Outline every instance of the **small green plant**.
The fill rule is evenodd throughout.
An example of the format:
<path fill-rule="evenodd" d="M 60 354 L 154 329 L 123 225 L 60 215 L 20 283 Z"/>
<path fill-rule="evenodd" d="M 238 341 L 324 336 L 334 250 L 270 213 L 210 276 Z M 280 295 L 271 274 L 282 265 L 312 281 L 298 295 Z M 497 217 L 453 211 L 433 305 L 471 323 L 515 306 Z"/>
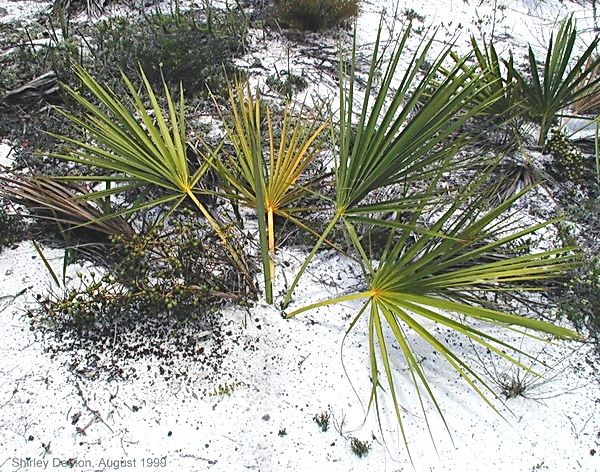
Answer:
<path fill-rule="evenodd" d="M 225 250 L 204 222 L 198 220 L 198 216 L 189 209 L 185 209 L 169 219 L 168 225 L 155 224 L 148 232 L 124 237 L 117 235 L 111 235 L 112 249 L 111 263 L 102 274 L 93 272 L 89 275 L 78 273 L 79 282 L 72 287 L 65 288 L 40 299 L 41 317 L 54 324 L 59 323 L 79 331 L 91 331 L 107 329 L 110 337 L 111 326 L 116 321 L 136 320 L 140 322 L 167 315 L 174 320 L 197 320 L 221 306 L 229 299 L 244 303 L 248 295 L 248 287 L 232 267 L 225 254 Z M 237 383 L 220 386 L 221 391 L 230 390 L 241 385 Z"/>
<path fill-rule="evenodd" d="M 526 375 L 521 371 L 517 370 L 509 373 L 504 373 L 499 376 L 498 380 L 502 393 L 505 397 L 507 399 L 515 398 L 520 396 L 524 397 L 529 389 L 532 379 L 528 379 Z"/>
<path fill-rule="evenodd" d="M 241 387 L 245 387 L 248 385 L 242 381 L 232 382 L 223 384 L 219 384 L 208 396 L 231 396 L 233 392 Z"/>
<path fill-rule="evenodd" d="M 288 434 L 286 428 L 281 428 L 280 430 L 279 428 L 278 435 L 279 437 L 283 437 L 287 435 Z"/>
<path fill-rule="evenodd" d="M 17 215 L 7 212 L 7 207 L 3 203 L 0 207 L 0 252 L 3 248 L 20 241 L 24 235 L 24 225 L 21 218 Z"/>
<path fill-rule="evenodd" d="M 415 10 L 411 8 L 404 8 L 402 12 L 402 14 L 404 17 L 408 22 L 415 21 L 423 23 L 425 20 L 425 16 L 420 14 Z"/>
<path fill-rule="evenodd" d="M 538 122 L 541 126 L 538 142 L 538 146 L 545 146 L 547 135 L 558 115 L 565 108 L 588 97 L 591 93 L 597 93 L 597 88 L 600 83 L 600 76 L 591 77 L 597 73 L 596 69 L 600 62 L 600 56 L 594 56 L 600 37 L 596 36 L 580 56 L 578 60 L 573 63 L 573 50 L 578 37 L 574 19 L 570 16 L 561 23 L 557 34 L 550 39 L 543 68 L 536 57 L 530 45 L 529 50 L 529 67 L 532 79 L 529 79 L 511 63 L 506 63 L 518 83 L 519 90 L 522 95 L 524 103 L 530 117 Z"/>
<path fill-rule="evenodd" d="M 187 367 L 182 363 L 174 368 L 174 359 L 197 360 L 216 372 L 226 351 L 222 348 L 224 337 L 221 309 L 226 303 L 235 302 L 244 306 L 252 295 L 252 290 L 227 258 L 226 251 L 208 225 L 194 211 L 173 212 L 164 226 L 156 225 L 126 241 L 113 237 L 112 255 L 104 268 L 83 268 L 72 277 L 68 275 L 62 286 L 37 295 L 38 304 L 28 310 L 32 330 L 43 333 L 47 340 L 46 350 L 51 353 L 68 352 L 74 363 L 90 375 L 106 375 L 122 378 L 136 377 L 143 364 L 131 365 L 131 360 L 155 359 L 159 360 L 158 373 L 168 378 L 186 376 Z M 241 384 L 223 384 L 216 394 L 228 394 Z"/>
<path fill-rule="evenodd" d="M 277 67 L 275 67 L 275 72 L 267 77 L 266 82 L 267 86 L 272 90 L 284 96 L 290 101 L 295 93 L 300 92 L 308 87 L 308 83 L 302 71 L 302 75 L 297 75 L 292 71 L 290 53 L 289 48 L 287 51 L 287 69 L 279 71 Z"/>
<path fill-rule="evenodd" d="M 0 63 L 4 68 L 0 81 L 0 97 L 4 89 L 9 90 L 52 69 L 62 81 L 72 83 L 71 63 L 75 63 L 84 67 L 102 82 L 121 91 L 120 70 L 131 76 L 140 66 L 154 87 L 163 85 L 163 78 L 173 90 L 182 82 L 186 97 L 207 98 L 209 89 L 216 95 L 226 90 L 226 76 L 232 76 L 239 72 L 232 60 L 245 52 L 248 21 L 243 11 L 238 8 L 210 9 L 210 23 L 203 14 L 196 12 L 182 14 L 177 11 L 159 12 L 134 18 L 118 16 L 113 16 L 85 25 L 78 26 L 77 33 L 66 37 L 51 24 L 46 31 L 36 32 L 33 39 L 28 29 L 22 28 L 10 33 L 11 43 L 18 45 L 0 58 Z M 33 46 L 32 41 L 44 36 L 50 38 L 47 44 Z M 1 37 L 5 32 L 0 25 Z"/>
<path fill-rule="evenodd" d="M 340 25 L 349 19 L 357 15 L 358 11 L 358 0 L 275 0 L 274 5 L 274 17 L 284 27 L 302 30 L 317 31 L 330 29 Z"/>
<path fill-rule="evenodd" d="M 297 75 L 291 72 L 280 72 L 269 75 L 266 81 L 267 86 L 279 94 L 291 99 L 293 95 L 305 89 L 308 85 L 308 83 L 304 77 L 300 75 Z"/>
<path fill-rule="evenodd" d="M 276 248 L 275 233 L 275 216 L 280 217 L 314 234 L 312 230 L 298 219 L 297 203 L 308 192 L 307 188 L 318 179 L 309 182 L 303 181 L 304 174 L 318 153 L 323 141 L 321 136 L 328 123 L 319 120 L 315 112 L 304 114 L 304 107 L 297 112 L 290 103 L 286 104 L 280 124 L 281 130 L 277 136 L 273 109 L 262 98 L 258 90 L 253 95 L 248 84 L 239 83 L 230 89 L 229 96 L 231 119 L 224 118 L 228 138 L 233 146 L 234 155 L 223 154 L 210 159 L 228 191 L 228 197 L 256 210 L 259 228 L 259 234 L 265 284 L 265 297 L 268 303 L 272 303 L 272 280 L 275 268 L 274 261 Z"/>
<path fill-rule="evenodd" d="M 371 448 L 370 442 L 362 441 L 355 437 L 351 437 L 351 442 L 350 444 L 352 452 L 360 458 L 361 458 L 368 454 Z"/>
<path fill-rule="evenodd" d="M 157 13 L 148 18 L 147 22 L 133 25 L 133 33 L 128 33 L 126 37 L 131 43 L 129 57 L 122 57 L 119 62 L 121 67 L 138 63 L 146 74 L 151 84 L 159 86 L 164 78 L 173 89 L 182 81 L 186 96 L 201 95 L 207 96 L 209 90 L 216 94 L 226 91 L 226 76 L 233 76 L 238 71 L 230 60 L 244 52 L 248 27 L 246 15 L 240 10 L 232 8 L 222 11 L 207 7 L 209 11 L 206 22 L 196 18 L 192 15 L 175 13 Z"/>
<path fill-rule="evenodd" d="M 321 430 L 321 431 L 326 432 L 329 428 L 329 424 L 331 415 L 329 411 L 324 410 L 319 413 L 313 417 L 313 419 L 317 424 Z"/>

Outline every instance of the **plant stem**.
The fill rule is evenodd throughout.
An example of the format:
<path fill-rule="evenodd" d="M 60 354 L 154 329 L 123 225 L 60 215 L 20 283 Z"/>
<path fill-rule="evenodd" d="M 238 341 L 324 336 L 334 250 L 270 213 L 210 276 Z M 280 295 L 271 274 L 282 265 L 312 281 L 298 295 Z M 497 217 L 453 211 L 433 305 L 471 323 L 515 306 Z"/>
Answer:
<path fill-rule="evenodd" d="M 251 282 L 252 277 L 237 251 L 232 247 L 222 229 L 217 222 L 208 211 L 204 205 L 200 202 L 192 191 L 188 190 L 186 193 L 207 220 L 213 229 L 217 234 L 227 249 L 238 267 L 248 278 Z"/>
<path fill-rule="evenodd" d="M 270 204 L 267 209 L 268 242 L 269 246 L 270 266 L 270 275 L 273 279 L 275 275 L 275 241 L 274 218 L 273 208 Z"/>
<path fill-rule="evenodd" d="M 596 135 L 594 141 L 594 146 L 596 153 L 596 179 L 598 182 L 599 187 L 600 185 L 600 143 L 598 139 L 598 135 L 600 126 L 600 116 L 599 114 L 597 118 L 596 116 Z"/>
<path fill-rule="evenodd" d="M 551 121 L 552 118 L 548 119 L 548 117 L 544 116 L 543 116 L 541 120 L 541 122 L 540 126 L 541 126 L 538 144 L 541 148 L 544 148 L 546 139 L 549 129 L 549 125 L 548 121 L 552 122 Z"/>
<path fill-rule="evenodd" d="M 343 215 L 342 211 L 338 210 L 333 218 L 305 260 L 287 292 L 284 300 L 282 303 L 282 309 L 286 309 L 289 304 L 294 290 L 304 272 L 311 261 L 314 257 L 326 238 Z"/>

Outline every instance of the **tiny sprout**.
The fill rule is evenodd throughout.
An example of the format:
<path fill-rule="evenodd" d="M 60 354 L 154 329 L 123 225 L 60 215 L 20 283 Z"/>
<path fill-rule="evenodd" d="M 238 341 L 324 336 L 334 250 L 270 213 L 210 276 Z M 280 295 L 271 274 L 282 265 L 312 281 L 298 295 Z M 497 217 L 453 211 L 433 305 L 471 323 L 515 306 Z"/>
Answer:
<path fill-rule="evenodd" d="M 351 446 L 352 452 L 361 458 L 369 452 L 371 448 L 371 444 L 366 441 L 362 441 L 355 437 L 351 437 Z"/>
<path fill-rule="evenodd" d="M 313 417 L 314 420 L 321 429 L 323 432 L 327 431 L 329 427 L 330 413 L 327 411 L 323 411 Z"/>

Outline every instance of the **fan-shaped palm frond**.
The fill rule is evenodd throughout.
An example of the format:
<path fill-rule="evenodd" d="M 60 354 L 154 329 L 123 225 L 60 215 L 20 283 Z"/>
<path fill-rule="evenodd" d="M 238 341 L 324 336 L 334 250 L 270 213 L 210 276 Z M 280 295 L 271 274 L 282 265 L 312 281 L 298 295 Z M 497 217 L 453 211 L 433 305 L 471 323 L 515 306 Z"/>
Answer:
<path fill-rule="evenodd" d="M 547 135 L 558 113 L 568 106 L 585 98 L 592 93 L 597 93 L 600 77 L 591 78 L 600 62 L 600 56 L 594 56 L 600 37 L 596 36 L 580 56 L 578 60 L 573 63 L 573 53 L 577 37 L 576 25 L 571 15 L 562 22 L 556 35 L 552 35 L 548 45 L 545 62 L 542 69 L 530 45 L 529 48 L 529 66 L 532 77 L 529 81 L 513 64 L 509 64 L 518 83 L 529 114 L 539 122 L 541 127 L 538 145 L 544 146 Z"/>
<path fill-rule="evenodd" d="M 132 83 L 123 73 L 122 78 L 129 93 L 127 104 L 109 88 L 100 84 L 83 68 L 75 65 L 75 71 L 84 88 L 99 104 L 94 103 L 82 93 L 68 86 L 64 86 L 68 94 L 81 106 L 85 113 L 82 117 L 61 110 L 62 114 L 89 139 L 85 141 L 61 135 L 51 134 L 70 146 L 66 151 L 52 154 L 54 157 L 104 171 L 103 175 L 66 176 L 63 180 L 91 182 L 102 181 L 108 184 L 106 190 L 91 192 L 85 198 L 93 200 L 122 193 L 137 188 L 151 186 L 162 189 L 165 195 L 151 201 L 138 203 L 122 212 L 126 214 L 156 205 L 169 203 L 179 206 L 187 197 L 195 204 L 227 247 L 234 263 L 250 279 L 250 273 L 241 254 L 230 242 L 223 228 L 197 197 L 197 186 L 209 167 L 209 162 L 198 163 L 194 172 L 190 168 L 192 163 L 188 162 L 183 90 L 180 86 L 178 105 L 172 98 L 165 83 L 164 96 L 167 106 L 167 113 L 163 113 L 157 97 L 144 73 L 140 71 L 144 98 Z M 149 110 L 143 98 L 148 101 Z"/>
<path fill-rule="evenodd" d="M 550 224 L 550 222 L 513 230 L 515 215 L 509 211 L 511 206 L 526 190 L 490 210 L 485 210 L 488 200 L 485 194 L 479 197 L 474 194 L 483 185 L 481 178 L 437 218 L 426 233 L 402 229 L 401 236 L 388 246 L 377 267 L 366 266 L 368 290 L 321 301 L 295 310 L 286 315 L 290 318 L 317 308 L 354 300 L 362 300 L 362 305 L 349 329 L 353 328 L 361 317 L 368 316 L 368 333 L 372 383 L 370 404 L 375 403 L 378 412 L 383 382 L 387 383 L 386 396 L 391 399 L 408 449 L 408 436 L 404 429 L 398 395 L 397 378 L 391 358 L 391 347 L 398 348 L 403 355 L 419 399 L 424 394 L 429 397 L 439 414 L 444 417 L 424 369 L 419 363 L 413 346 L 415 337 L 420 337 L 454 369 L 484 401 L 495 409 L 492 399 L 500 400 L 499 396 L 481 375 L 440 337 L 435 327 L 445 327 L 480 345 L 520 368 L 530 371 L 518 358 L 528 354 L 485 330 L 486 324 L 511 330 L 518 329 L 563 338 L 579 338 L 575 332 L 549 323 L 490 307 L 485 297 L 486 293 L 539 290 L 542 282 L 557 276 L 575 266 L 579 257 L 574 247 L 521 255 L 511 254 L 507 250 L 511 244 Z M 423 413 L 427 419 L 426 406 L 421 402 Z"/>
<path fill-rule="evenodd" d="M 120 215 L 110 217 L 111 211 L 106 211 L 102 205 L 97 205 L 89 201 L 81 200 L 81 197 L 87 193 L 87 189 L 73 183 L 57 181 L 50 178 L 38 177 L 15 176 L 0 176 L 0 193 L 16 203 L 25 205 L 34 216 L 48 219 L 73 227 L 84 227 L 90 231 L 106 236 L 121 236 L 126 239 L 134 235 L 134 231 L 131 225 Z"/>
<path fill-rule="evenodd" d="M 258 91 L 253 95 L 248 84 L 239 83 L 230 88 L 229 99 L 231 119 L 225 119 L 227 135 L 235 151 L 235 156 L 217 157 L 211 161 L 230 189 L 230 197 L 238 199 L 246 206 L 256 209 L 258 220 L 267 302 L 272 303 L 271 279 L 274 275 L 275 237 L 274 215 L 282 217 L 310 232 L 315 233 L 295 216 L 298 212 L 294 206 L 307 192 L 308 183 L 302 180 L 303 175 L 319 151 L 322 142 L 321 135 L 328 123 L 318 120 L 316 113 L 305 115 L 303 106 L 298 112 L 288 103 L 284 108 L 279 130 L 273 120 L 273 112 L 268 104 L 264 102 Z"/>
<path fill-rule="evenodd" d="M 459 142 L 451 138 L 465 122 L 488 106 L 489 102 L 474 104 L 473 97 L 478 96 L 489 84 L 479 79 L 475 70 L 464 71 L 461 64 L 448 73 L 444 82 L 437 82 L 437 75 L 451 49 L 446 48 L 422 74 L 434 38 L 423 44 L 412 55 L 403 75 L 396 77 L 399 63 L 411 33 L 410 25 L 397 40 L 386 69 L 379 83 L 375 83 L 383 53 L 380 49 L 381 29 L 380 25 L 371 60 L 369 73 L 357 122 L 355 118 L 356 80 L 356 46 L 354 42 L 350 70 L 340 69 L 340 115 L 335 182 L 336 199 L 335 215 L 307 258 L 290 287 L 283 303 L 287 307 L 294 289 L 309 263 L 336 224 L 343 221 L 350 237 L 354 237 L 351 222 L 359 216 L 364 224 L 366 215 L 381 211 L 390 213 L 414 210 L 415 198 L 409 192 L 412 185 L 433 176 L 443 166 L 450 170 L 450 157 L 456 154 Z M 391 202 L 387 201 L 366 205 L 365 200 L 370 193 L 380 188 L 396 184 L 406 190 Z M 385 221 L 371 219 L 367 223 L 381 224 Z M 434 83 L 435 91 L 431 96 L 427 96 Z"/>

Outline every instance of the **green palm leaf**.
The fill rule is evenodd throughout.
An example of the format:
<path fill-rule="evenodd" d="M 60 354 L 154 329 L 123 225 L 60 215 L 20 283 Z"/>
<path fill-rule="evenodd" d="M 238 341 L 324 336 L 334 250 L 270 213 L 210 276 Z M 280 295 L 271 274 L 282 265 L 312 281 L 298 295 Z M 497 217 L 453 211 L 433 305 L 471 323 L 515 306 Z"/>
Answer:
<path fill-rule="evenodd" d="M 480 46 L 474 37 L 471 37 L 472 54 L 475 60 L 475 68 L 468 67 L 466 62 L 469 57 L 461 57 L 452 51 L 450 54 L 456 65 L 461 70 L 460 74 L 466 74 L 468 83 L 472 80 L 479 80 L 483 83 L 477 94 L 472 97 L 473 105 L 483 105 L 481 114 L 508 123 L 523 112 L 523 106 L 522 99 L 517 92 L 517 82 L 514 76 L 512 56 L 504 70 L 500 67 L 502 63 L 492 42 L 487 45 Z M 451 77 L 454 71 L 442 67 L 440 70 L 444 76 Z"/>
<path fill-rule="evenodd" d="M 387 250 L 376 268 L 366 267 L 368 289 L 364 291 L 340 296 L 291 311 L 286 316 L 290 318 L 313 309 L 354 300 L 364 300 L 357 317 L 368 316 L 372 390 L 370 404 L 379 405 L 380 386 L 385 380 L 407 448 L 408 440 L 402 421 L 401 409 L 396 394 L 396 374 L 390 358 L 389 346 L 392 342 L 403 354 L 426 417 L 426 411 L 421 399 L 423 391 L 429 397 L 439 414 L 444 417 L 425 372 L 418 362 L 411 341 L 414 336 L 420 337 L 447 362 L 481 399 L 495 409 L 493 399 L 500 400 L 499 396 L 471 365 L 442 340 L 427 324 L 437 324 L 462 335 L 522 369 L 529 370 L 516 355 L 533 357 L 495 335 L 490 334 L 482 327 L 486 324 L 512 330 L 516 328 L 564 339 L 578 339 L 576 332 L 542 321 L 490 307 L 485 297 L 486 292 L 530 290 L 543 290 L 537 282 L 556 277 L 578 265 L 579 256 L 575 248 L 564 248 L 523 255 L 514 255 L 509 249 L 511 244 L 550 223 L 539 224 L 507 233 L 506 215 L 511 204 L 525 192 L 494 208 L 486 210 L 485 196 L 472 198 L 480 190 L 486 179 L 480 178 L 458 198 L 458 202 L 437 218 L 426 233 L 403 228 L 404 233 Z M 356 326 L 356 318 L 349 329 Z"/>
<path fill-rule="evenodd" d="M 302 182 L 302 177 L 320 149 L 322 143 L 321 134 L 328 123 L 318 121 L 315 113 L 305 115 L 303 106 L 297 113 L 290 104 L 286 104 L 281 121 L 280 137 L 276 137 L 277 131 L 272 117 L 273 113 L 269 105 L 265 103 L 258 91 L 253 96 L 248 85 L 239 83 L 230 88 L 229 99 L 231 119 L 225 119 L 227 135 L 233 146 L 236 155 L 214 158 L 213 165 L 230 189 L 229 197 L 240 200 L 243 205 L 256 210 L 258 219 L 266 298 L 268 303 L 272 303 L 272 279 L 274 275 L 275 238 L 274 215 L 285 218 L 303 229 L 310 229 L 291 214 L 297 214 L 302 210 L 294 206 L 307 192 L 306 182 Z"/>
<path fill-rule="evenodd" d="M 437 75 L 450 52 L 450 47 L 442 51 L 424 73 L 419 74 L 427 60 L 433 39 L 423 43 L 410 57 L 410 61 L 395 90 L 392 86 L 411 31 L 410 25 L 397 40 L 379 85 L 375 85 L 378 64 L 382 62 L 383 54 L 380 48 L 381 24 L 374 49 L 360 113 L 356 122 L 354 106 L 356 98 L 356 45 L 354 41 L 350 70 L 340 69 L 340 113 L 335 181 L 336 199 L 334 217 L 303 264 L 291 285 L 283 302 L 284 307 L 289 304 L 293 291 L 308 265 L 330 232 L 338 222 L 363 214 L 367 198 L 374 190 L 399 183 L 405 190 L 404 194 L 394 198 L 392 206 L 387 200 L 368 205 L 370 211 L 393 213 L 402 209 L 415 210 L 414 197 L 409 191 L 412 183 L 434 176 L 442 165 L 447 171 L 451 170 L 451 157 L 455 155 L 461 142 L 450 139 L 464 123 L 489 105 L 496 97 L 477 103 L 472 99 L 488 86 L 472 68 L 465 74 L 462 64 L 449 72 L 442 83 L 437 82 Z M 435 92 L 429 97 L 428 92 L 434 84 Z M 420 195 L 417 201 L 426 196 Z"/>
<path fill-rule="evenodd" d="M 543 146 L 550 128 L 560 111 L 570 105 L 587 97 L 591 94 L 597 92 L 597 88 L 600 83 L 600 77 L 591 78 L 600 62 L 600 56 L 594 56 L 600 37 L 596 36 L 575 62 L 572 58 L 573 51 L 577 38 L 577 29 L 571 15 L 561 23 L 556 36 L 552 35 L 548 45 L 542 76 L 540 76 L 541 67 L 531 47 L 529 47 L 529 66 L 532 76 L 529 81 L 512 63 L 508 64 L 518 83 L 529 114 L 540 122 L 541 128 L 538 145 Z"/>
<path fill-rule="evenodd" d="M 131 188 L 152 186 L 162 188 L 168 194 L 152 201 L 137 204 L 123 212 L 128 214 L 155 205 L 171 202 L 181 203 L 185 198 L 189 198 L 208 221 L 228 249 L 233 262 L 250 279 L 250 272 L 241 254 L 230 242 L 225 232 L 216 219 L 198 199 L 196 187 L 209 168 L 208 162 L 204 162 L 193 172 L 188 161 L 183 89 L 180 85 L 178 104 L 175 103 L 165 83 L 164 96 L 168 113 L 163 113 L 157 97 L 144 73 L 140 70 L 142 89 L 149 104 L 147 109 L 144 99 L 130 80 L 122 73 L 122 79 L 129 93 L 127 104 L 123 101 L 109 88 L 100 84 L 83 68 L 75 65 L 74 70 L 86 91 L 97 101 L 98 106 L 77 90 L 65 85 L 65 90 L 86 113 L 81 117 L 63 110 L 58 110 L 89 138 L 85 141 L 62 135 L 50 134 L 68 145 L 68 150 L 52 154 L 56 158 L 80 164 L 103 171 L 102 181 L 112 184 L 110 190 L 91 192 L 86 195 L 86 200 L 95 200 L 123 192 Z M 96 175 L 68 176 L 71 181 L 94 182 L 100 180 Z"/>

